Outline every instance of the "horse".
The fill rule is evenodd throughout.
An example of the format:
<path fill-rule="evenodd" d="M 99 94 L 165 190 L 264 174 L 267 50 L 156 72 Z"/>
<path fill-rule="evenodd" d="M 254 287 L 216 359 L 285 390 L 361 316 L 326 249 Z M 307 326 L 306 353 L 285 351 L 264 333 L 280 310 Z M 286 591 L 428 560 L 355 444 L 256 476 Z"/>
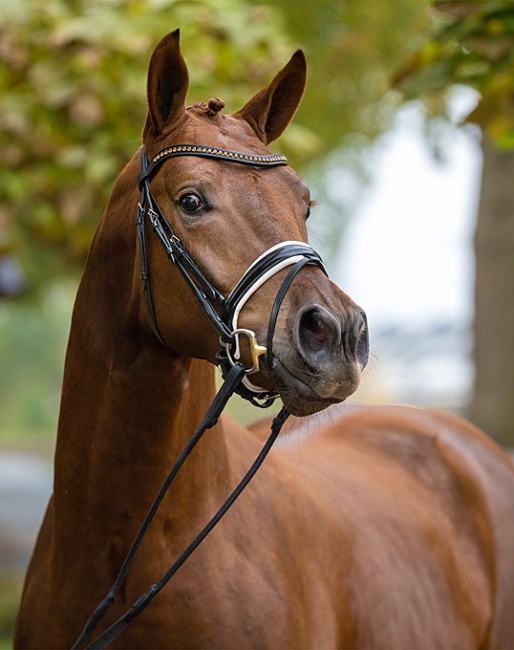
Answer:
<path fill-rule="evenodd" d="M 267 147 L 282 134 L 294 116 L 306 84 L 306 59 L 301 49 L 240 111 L 224 115 L 219 98 L 186 106 L 188 75 L 177 30 L 163 37 L 150 58 L 147 89 L 148 109 L 141 147 L 120 174 L 92 243 L 75 303 L 66 358 L 55 457 L 54 488 L 27 573 L 15 634 L 15 648 L 113 647 L 126 648 L 514 648 L 514 468 L 507 455 L 481 431 L 457 416 L 415 408 L 391 406 L 338 407 L 356 389 L 368 358 L 368 329 L 364 312 L 329 279 L 321 259 L 307 243 L 306 219 L 312 206 L 309 190 L 283 157 Z M 259 404 L 280 397 L 287 427 L 244 492 L 157 594 L 152 586 L 218 510 L 259 453 L 269 418 L 248 429 L 221 414 L 189 453 L 161 500 L 114 597 L 101 607 L 168 472 L 200 424 L 216 394 L 216 364 L 222 368 L 227 383 L 236 367 L 241 395 Z M 118 636 L 99 638 L 149 591 L 156 597 L 129 617 Z"/>

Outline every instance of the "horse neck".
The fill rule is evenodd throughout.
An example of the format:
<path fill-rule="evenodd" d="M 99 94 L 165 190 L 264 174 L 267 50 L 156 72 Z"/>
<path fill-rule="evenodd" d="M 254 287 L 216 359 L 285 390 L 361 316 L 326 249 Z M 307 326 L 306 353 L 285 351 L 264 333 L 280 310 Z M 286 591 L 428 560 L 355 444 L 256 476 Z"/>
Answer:
<path fill-rule="evenodd" d="M 213 367 L 205 362 L 172 355 L 162 347 L 151 333 L 143 331 L 138 322 L 140 304 L 139 289 L 133 279 L 138 276 L 135 231 L 133 248 L 127 247 L 126 240 L 117 247 L 112 237 L 107 248 L 102 235 L 109 207 L 93 244 L 76 300 L 66 360 L 56 452 L 54 497 L 55 521 L 62 521 L 62 527 L 71 530 L 78 511 L 84 519 L 132 517 L 139 520 L 151 503 L 160 485 L 180 451 L 200 422 L 214 395 Z M 189 512 L 200 502 L 199 491 L 213 493 L 227 461 L 223 436 L 219 425 L 217 430 L 208 432 L 182 470 L 174 488 L 174 507 Z"/>

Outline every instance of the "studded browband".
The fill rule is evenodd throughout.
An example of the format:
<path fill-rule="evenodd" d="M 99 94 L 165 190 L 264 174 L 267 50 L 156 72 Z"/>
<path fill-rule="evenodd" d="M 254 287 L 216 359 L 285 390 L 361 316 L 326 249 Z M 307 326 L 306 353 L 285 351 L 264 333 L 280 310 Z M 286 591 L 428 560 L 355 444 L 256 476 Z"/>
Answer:
<path fill-rule="evenodd" d="M 140 182 L 145 178 L 151 177 L 156 167 L 160 165 L 164 160 L 175 157 L 192 156 L 208 158 L 234 162 L 250 166 L 269 167 L 279 166 L 288 164 L 286 156 L 281 153 L 265 155 L 259 155 L 234 151 L 225 149 L 201 145 L 185 144 L 171 146 L 161 150 L 153 156 L 148 165 L 140 177 Z"/>

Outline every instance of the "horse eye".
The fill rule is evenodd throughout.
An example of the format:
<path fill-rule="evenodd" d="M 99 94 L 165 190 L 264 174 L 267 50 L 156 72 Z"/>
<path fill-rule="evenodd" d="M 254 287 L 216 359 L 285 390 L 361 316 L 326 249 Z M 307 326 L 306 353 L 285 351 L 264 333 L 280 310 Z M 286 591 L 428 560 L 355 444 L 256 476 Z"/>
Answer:
<path fill-rule="evenodd" d="M 312 208 L 316 206 L 316 201 L 310 201 L 308 205 L 305 218 L 306 220 L 311 216 L 311 212 Z"/>
<path fill-rule="evenodd" d="M 196 194 L 190 193 L 182 196 L 179 200 L 179 204 L 182 210 L 187 213 L 191 214 L 199 210 L 205 206 L 202 201 Z"/>

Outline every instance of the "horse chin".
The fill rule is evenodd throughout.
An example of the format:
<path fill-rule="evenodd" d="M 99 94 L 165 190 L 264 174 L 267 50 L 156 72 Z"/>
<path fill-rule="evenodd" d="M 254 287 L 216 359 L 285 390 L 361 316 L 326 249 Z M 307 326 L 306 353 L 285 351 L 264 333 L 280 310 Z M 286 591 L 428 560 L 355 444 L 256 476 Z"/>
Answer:
<path fill-rule="evenodd" d="M 311 415 L 321 411 L 332 405 L 344 401 L 338 397 L 323 398 L 319 396 L 314 389 L 293 373 L 281 362 L 275 358 L 271 374 L 274 386 L 281 398 L 287 411 L 292 415 L 299 417 L 303 417 Z"/>

